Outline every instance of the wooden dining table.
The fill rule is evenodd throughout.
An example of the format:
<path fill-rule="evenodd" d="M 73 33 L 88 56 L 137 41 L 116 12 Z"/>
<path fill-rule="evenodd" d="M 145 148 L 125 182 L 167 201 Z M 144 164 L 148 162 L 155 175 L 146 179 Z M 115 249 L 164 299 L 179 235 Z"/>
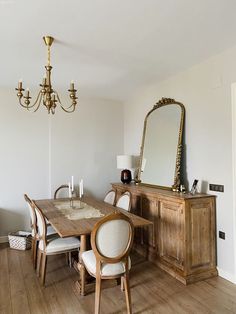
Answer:
<path fill-rule="evenodd" d="M 63 202 L 68 205 L 70 202 L 70 198 L 64 198 L 62 199 L 53 199 L 33 200 L 53 227 L 61 238 L 72 237 L 80 237 L 80 242 L 79 259 L 76 263 L 76 267 L 80 274 L 80 281 L 76 281 L 76 288 L 80 295 L 85 295 L 85 279 L 86 271 L 82 261 L 82 254 L 87 248 L 87 238 L 91 233 L 97 221 L 103 217 L 90 218 L 74 219 L 69 219 L 62 211 L 58 209 L 58 204 L 63 204 Z M 133 214 L 122 209 L 111 205 L 93 197 L 84 196 L 81 200 L 83 204 L 84 203 L 99 211 L 102 216 L 110 214 L 119 211 L 123 213 L 128 216 L 131 220 L 135 228 L 140 227 L 153 226 L 152 222 L 141 217 Z M 81 201 L 77 198 L 72 200 L 75 202 Z M 81 209 L 76 209 L 74 210 L 78 211 Z"/>

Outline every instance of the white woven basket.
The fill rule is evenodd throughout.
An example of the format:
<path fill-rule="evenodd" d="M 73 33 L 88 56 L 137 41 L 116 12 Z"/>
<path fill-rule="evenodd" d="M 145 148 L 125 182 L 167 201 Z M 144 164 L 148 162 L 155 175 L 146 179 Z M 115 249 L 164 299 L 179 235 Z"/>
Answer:
<path fill-rule="evenodd" d="M 9 233 L 8 237 L 9 241 L 10 248 L 16 249 L 19 250 L 26 250 L 31 248 L 31 243 L 32 239 L 31 234 L 30 232 L 22 231 L 19 231 L 15 232 Z"/>

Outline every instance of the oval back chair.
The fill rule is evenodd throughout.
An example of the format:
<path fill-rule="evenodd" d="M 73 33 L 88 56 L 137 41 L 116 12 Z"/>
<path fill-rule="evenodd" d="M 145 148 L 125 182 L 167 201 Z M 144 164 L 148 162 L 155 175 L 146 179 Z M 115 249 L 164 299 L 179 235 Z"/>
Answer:
<path fill-rule="evenodd" d="M 116 195 L 116 191 L 114 190 L 110 190 L 110 192 L 109 190 L 105 196 L 104 201 L 105 202 L 109 204 L 114 205 L 115 203 Z"/>
<path fill-rule="evenodd" d="M 130 250 L 133 242 L 134 228 L 130 219 L 125 215 L 121 213 L 113 213 L 105 217 L 97 222 L 91 234 L 91 242 L 92 250 L 84 252 L 82 255 L 83 262 L 86 268 L 91 275 L 96 278 L 95 309 L 95 313 L 98 314 L 100 309 L 101 281 L 103 279 L 115 279 L 119 278 L 124 279 L 126 300 L 128 313 L 131 313 L 131 300 L 129 282 L 129 270 L 131 266 L 131 262 L 129 256 Z"/>
<path fill-rule="evenodd" d="M 47 227 L 45 218 L 41 210 L 37 206 L 33 200 L 32 203 L 35 209 L 37 219 L 38 241 L 39 241 L 38 248 L 38 256 L 39 254 L 38 263 L 38 273 L 41 277 L 41 282 L 44 286 L 46 274 L 47 258 L 48 255 L 54 255 L 64 253 L 69 253 L 73 251 L 79 252 L 80 242 L 76 237 L 60 238 L 51 237 L 51 238 L 47 237 L 47 232 L 48 228 Z"/>
<path fill-rule="evenodd" d="M 122 208 L 123 209 L 127 211 L 130 211 L 131 207 L 131 193 L 128 191 L 127 191 L 123 193 L 119 198 L 116 203 L 116 207 Z"/>
<path fill-rule="evenodd" d="M 65 184 L 60 186 L 55 190 L 54 195 L 54 199 L 57 199 L 58 197 L 59 192 L 63 189 L 68 189 L 69 187 L 69 185 L 67 184 Z"/>
<path fill-rule="evenodd" d="M 32 256 L 34 268 L 36 268 L 37 258 L 37 220 L 35 210 L 33 206 L 32 201 L 28 196 L 27 194 L 24 194 L 24 198 L 27 204 L 29 210 L 30 216 L 31 233 L 32 237 L 32 245 L 31 243 Z"/>

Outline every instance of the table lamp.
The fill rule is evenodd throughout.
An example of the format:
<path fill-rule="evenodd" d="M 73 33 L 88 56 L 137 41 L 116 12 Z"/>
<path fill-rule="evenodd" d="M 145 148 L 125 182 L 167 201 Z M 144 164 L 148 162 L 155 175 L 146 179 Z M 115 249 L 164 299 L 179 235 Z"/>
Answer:
<path fill-rule="evenodd" d="M 132 156 L 128 155 L 121 155 L 117 156 L 117 169 L 122 169 L 121 174 L 121 180 L 124 184 L 128 184 L 130 183 L 132 179 L 131 175 L 131 171 L 128 169 L 132 168 Z"/>

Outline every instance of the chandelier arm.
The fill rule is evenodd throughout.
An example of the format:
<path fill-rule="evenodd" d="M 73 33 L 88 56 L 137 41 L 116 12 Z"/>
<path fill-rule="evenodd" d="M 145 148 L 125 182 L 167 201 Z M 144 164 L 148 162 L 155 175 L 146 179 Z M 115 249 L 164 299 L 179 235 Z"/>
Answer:
<path fill-rule="evenodd" d="M 35 105 L 34 104 L 30 106 L 31 105 L 26 105 L 22 104 L 21 99 L 19 99 L 19 102 L 21 106 L 29 110 L 31 108 Z"/>
<path fill-rule="evenodd" d="M 71 106 L 73 106 L 73 109 L 71 110 L 67 110 L 68 108 L 66 110 L 60 103 L 60 105 L 62 110 L 66 112 L 67 113 L 71 113 L 75 111 L 75 105 L 73 105 L 70 106 L 69 109 Z"/>
<path fill-rule="evenodd" d="M 75 109 L 72 111 L 66 111 L 67 110 L 74 106 L 75 108 L 75 105 L 73 105 L 73 102 L 69 107 L 65 108 L 62 103 L 57 92 L 55 91 L 54 90 L 55 95 L 56 93 L 57 99 L 61 107 L 64 111 L 69 112 L 73 112 Z"/>
<path fill-rule="evenodd" d="M 40 91 L 40 95 L 41 96 L 36 98 L 38 99 L 39 98 L 38 105 L 34 111 L 35 112 L 38 110 L 41 104 L 42 98 L 42 94 Z M 39 96 L 39 95 L 38 94 L 38 96 Z M 36 105 L 36 102 L 35 103 Z"/>
<path fill-rule="evenodd" d="M 21 99 L 19 99 L 19 103 L 23 108 L 27 108 L 27 109 L 31 107 L 31 106 L 26 105 L 22 104 Z"/>
<path fill-rule="evenodd" d="M 40 91 L 37 96 L 36 101 L 35 100 L 34 104 L 30 105 L 24 105 L 21 100 L 23 99 L 21 98 L 19 98 L 19 102 L 22 107 L 27 109 L 28 110 L 34 107 L 36 104 L 41 93 L 41 91 Z"/>
<path fill-rule="evenodd" d="M 39 97 L 41 102 L 42 94 L 40 90 L 39 92 L 34 103 L 30 108 L 35 106 L 37 103 L 39 99 Z M 40 102 L 39 101 L 39 103 L 40 103 Z"/>

